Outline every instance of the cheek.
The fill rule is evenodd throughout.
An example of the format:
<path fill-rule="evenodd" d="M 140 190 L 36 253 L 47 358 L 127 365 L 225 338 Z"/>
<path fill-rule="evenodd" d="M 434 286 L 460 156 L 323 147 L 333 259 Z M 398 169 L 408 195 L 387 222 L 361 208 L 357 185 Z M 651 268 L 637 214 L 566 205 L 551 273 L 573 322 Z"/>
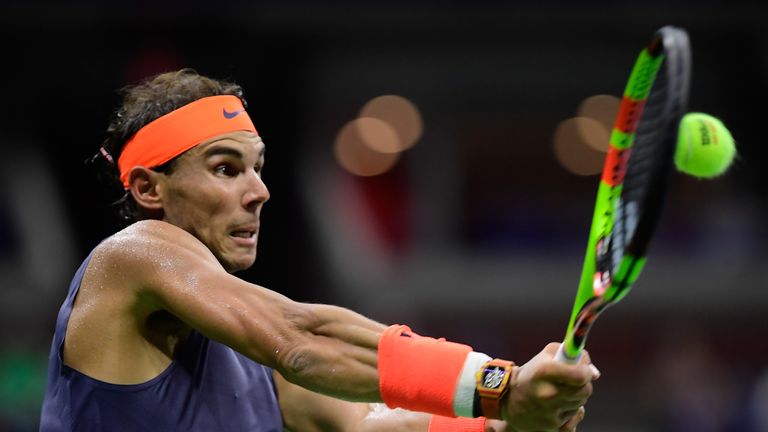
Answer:
<path fill-rule="evenodd" d="M 204 231 L 216 223 L 217 219 L 224 215 L 227 211 L 227 201 L 223 198 L 224 194 L 211 187 L 199 187 L 197 188 L 186 188 L 175 192 L 170 198 L 167 214 L 170 222 L 177 221 L 198 231 Z"/>

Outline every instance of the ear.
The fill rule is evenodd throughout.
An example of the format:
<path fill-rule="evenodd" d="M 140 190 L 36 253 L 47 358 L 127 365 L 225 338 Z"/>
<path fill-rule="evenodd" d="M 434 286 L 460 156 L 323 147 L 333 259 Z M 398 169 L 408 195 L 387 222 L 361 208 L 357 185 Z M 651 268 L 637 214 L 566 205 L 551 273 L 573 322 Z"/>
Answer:
<path fill-rule="evenodd" d="M 129 190 L 140 209 L 142 208 L 151 211 L 160 211 L 163 207 L 161 189 L 160 185 L 164 176 L 163 174 L 157 172 L 142 166 L 134 166 L 129 173 Z"/>

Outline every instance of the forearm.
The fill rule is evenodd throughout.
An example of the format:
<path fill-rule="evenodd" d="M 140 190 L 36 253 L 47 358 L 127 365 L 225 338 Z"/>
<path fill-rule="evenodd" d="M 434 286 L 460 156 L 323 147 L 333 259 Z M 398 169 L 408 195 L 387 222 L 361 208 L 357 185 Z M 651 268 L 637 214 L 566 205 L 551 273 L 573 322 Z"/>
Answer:
<path fill-rule="evenodd" d="M 277 368 L 289 381 L 317 392 L 351 401 L 380 402 L 377 353 L 379 338 L 385 326 L 347 309 L 335 306 L 314 304 L 296 304 L 301 312 L 295 315 L 293 324 L 299 333 L 298 342 L 291 352 L 287 352 L 280 360 Z"/>
<path fill-rule="evenodd" d="M 275 372 L 274 376 L 281 410 L 283 414 L 286 430 L 294 432 L 428 432 L 432 415 L 401 409 L 390 409 L 379 403 L 355 403 L 332 398 L 324 395 L 312 392 L 286 381 L 280 374 Z M 500 432 L 504 431 L 502 422 L 488 421 L 485 425 L 485 432 Z M 457 419 L 449 419 L 449 424 L 461 421 Z M 438 432 L 440 428 L 435 428 L 431 432 Z"/>
<path fill-rule="evenodd" d="M 436 417 L 429 414 L 414 412 L 401 409 L 390 409 L 382 404 L 370 404 L 365 416 L 352 427 L 349 432 L 444 432 L 451 431 L 502 432 L 506 431 L 506 423 L 496 420 Z"/>
<path fill-rule="evenodd" d="M 311 322 L 306 323 L 307 329 L 316 335 L 329 337 L 359 346 L 376 349 L 381 333 L 386 329 L 385 325 L 372 320 L 348 309 L 336 306 L 320 304 L 305 304 L 309 309 L 313 318 Z"/>
<path fill-rule="evenodd" d="M 457 415 L 469 417 L 478 412 L 477 397 L 474 378 L 464 383 L 464 375 L 472 378 L 482 368 L 472 361 L 489 357 L 479 353 L 471 353 L 471 347 L 417 335 L 405 326 L 386 327 L 349 310 L 334 306 L 299 304 L 283 298 L 275 298 L 272 311 L 279 307 L 285 330 L 292 335 L 285 351 L 275 356 L 275 369 L 290 382 L 309 390 L 348 401 L 377 402 L 385 400 L 388 406 L 452 417 Z M 582 406 L 591 392 L 590 380 L 594 378 L 586 366 L 576 367 L 553 362 L 549 352 L 543 352 L 521 369 L 527 373 L 511 374 L 511 389 L 502 400 L 506 419 L 525 430 L 534 430 L 558 427 Z M 386 430 L 393 427 L 388 421 L 406 421 L 390 417 L 370 417 L 366 414 L 359 428 L 341 430 Z M 499 424 L 473 423 L 470 430 L 482 429 L 493 430 Z M 545 387 L 555 389 L 550 398 L 538 391 Z M 574 426 L 581 417 L 568 424 Z M 468 393 L 459 389 L 472 389 Z M 549 350 L 555 350 L 556 343 Z"/>
<path fill-rule="evenodd" d="M 387 406 L 451 416 L 470 417 L 476 415 L 474 376 L 479 367 L 480 353 L 471 354 L 471 347 L 416 335 L 406 326 L 387 327 L 341 307 L 297 303 L 275 292 L 242 280 L 227 273 L 207 248 L 189 233 L 162 222 L 138 224 L 129 237 L 145 254 L 125 254 L 125 241 L 113 244 L 114 253 L 105 265 L 120 269 L 129 289 L 135 290 L 137 307 L 143 311 L 165 310 L 212 340 L 222 343 L 279 372 L 289 381 L 316 392 L 352 401 L 371 402 L 386 401 Z M 168 271 L 169 262 L 180 271 Z"/>
<path fill-rule="evenodd" d="M 268 289 L 247 282 L 221 271 L 212 263 L 199 263 L 184 274 L 153 273 L 162 276 L 145 284 L 149 293 L 157 299 L 158 307 L 167 310 L 190 326 L 211 339 L 231 347 L 251 359 L 279 371 L 289 381 L 317 392 L 349 400 L 372 402 L 380 402 L 377 366 L 377 352 L 378 338 L 384 326 L 345 309 L 337 307 L 299 303 Z M 195 282 L 191 288 L 179 291 L 178 286 L 190 286 L 189 279 Z"/>
<path fill-rule="evenodd" d="M 435 416 L 428 414 L 399 409 L 391 409 L 382 404 L 366 404 L 365 411 L 361 414 L 358 410 L 353 414 L 357 417 L 347 421 L 346 428 L 337 430 L 341 432 L 426 432 L 466 431 L 470 430 L 480 432 L 502 432 L 506 431 L 504 422 L 495 420 L 456 418 L 441 418 L 439 422 L 435 422 Z"/>
<path fill-rule="evenodd" d="M 480 368 L 470 360 L 488 358 L 482 353 L 467 353 L 470 347 L 418 336 L 404 326 L 385 327 L 347 309 L 322 305 L 302 305 L 301 319 L 295 322 L 309 342 L 302 345 L 286 370 L 296 375 L 290 377 L 279 370 L 287 380 L 304 388 L 351 401 L 377 401 L 385 398 L 389 407 L 403 407 L 409 410 L 388 409 L 382 404 L 349 404 L 347 408 L 356 407 L 355 414 L 343 421 L 343 427 L 328 430 L 377 432 L 386 430 L 407 431 L 481 430 L 498 432 L 507 428 L 503 422 L 480 419 L 451 419 L 414 413 L 408 410 L 442 414 L 450 417 L 478 412 L 475 382 L 463 383 L 465 369 L 473 377 Z M 542 425 L 572 429 L 584 415 L 567 420 L 584 402 L 591 391 L 590 377 L 574 367 L 546 361 L 550 358 L 542 353 L 537 361 L 525 368 L 525 374 L 511 373 L 511 390 L 503 399 L 506 416 L 524 429 L 537 430 Z M 474 396 L 467 401 L 458 388 L 472 387 Z M 553 401 L 537 392 L 545 387 L 552 388 Z M 542 369 L 543 376 L 535 376 L 539 362 L 547 363 Z M 463 404 L 468 401 L 472 403 L 471 410 Z M 306 410 L 308 405 L 300 404 L 299 410 Z M 322 412 L 329 415 L 331 409 Z"/>
<path fill-rule="evenodd" d="M 390 431 L 401 432 L 427 432 L 428 430 L 431 415 L 422 413 L 413 412 L 401 409 L 389 409 L 383 404 L 368 404 L 368 409 L 363 417 L 359 419 L 353 430 L 363 432 L 386 432 Z"/>

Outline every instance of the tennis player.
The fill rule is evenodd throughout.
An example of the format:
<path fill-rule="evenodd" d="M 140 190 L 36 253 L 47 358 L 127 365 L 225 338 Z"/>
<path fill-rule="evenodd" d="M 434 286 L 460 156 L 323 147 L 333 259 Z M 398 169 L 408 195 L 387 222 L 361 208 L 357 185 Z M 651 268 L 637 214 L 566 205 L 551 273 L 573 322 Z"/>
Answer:
<path fill-rule="evenodd" d="M 260 211 L 270 195 L 262 177 L 265 146 L 247 113 L 240 86 L 210 79 L 187 69 L 156 76 L 128 90 L 108 129 L 108 136 L 99 153 L 126 193 L 119 203 L 121 214 L 134 222 L 96 246 L 75 274 L 57 319 L 50 357 L 47 387 L 41 417 L 41 431 L 302 431 L 482 431 L 491 430 L 572 431 L 581 420 L 597 372 L 587 359 L 573 366 L 553 362 L 555 343 L 521 366 L 474 351 L 469 346 L 418 335 L 405 325 L 386 326 L 337 306 L 298 303 L 270 290 L 231 275 L 252 265 L 256 258 Z"/>

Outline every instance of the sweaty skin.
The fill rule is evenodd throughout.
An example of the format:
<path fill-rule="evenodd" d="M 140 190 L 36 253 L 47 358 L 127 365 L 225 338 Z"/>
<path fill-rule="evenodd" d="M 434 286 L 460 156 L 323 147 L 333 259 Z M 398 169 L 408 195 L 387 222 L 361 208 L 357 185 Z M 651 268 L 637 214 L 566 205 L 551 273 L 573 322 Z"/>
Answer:
<path fill-rule="evenodd" d="M 274 369 L 280 405 L 290 429 L 372 431 L 379 430 L 425 430 L 428 416 L 398 411 L 392 415 L 371 415 L 371 405 L 351 402 L 380 402 L 377 366 L 378 339 L 385 326 L 346 309 L 335 306 L 297 303 L 275 292 L 232 276 L 232 272 L 249 268 L 255 261 L 260 212 L 270 193 L 262 179 L 265 145 L 257 135 L 243 131 L 216 136 L 181 155 L 168 175 L 139 166 L 130 170 L 130 191 L 146 219 L 120 231 L 97 246 L 87 268 L 70 317 L 63 352 L 65 364 L 93 378 L 115 384 L 138 384 L 156 377 L 170 365 L 176 352 L 193 328 L 209 338 L 229 346 L 252 359 Z M 587 358 L 578 366 L 561 365 L 552 361 L 553 352 L 544 351 L 520 369 L 519 378 L 505 398 L 504 415 L 529 430 L 571 430 L 583 418 L 583 404 L 591 393 L 593 376 Z M 504 427 L 502 422 L 489 422 L 489 429 Z"/>
<path fill-rule="evenodd" d="M 71 314 L 64 346 L 64 362 L 71 367 L 98 380 L 120 384 L 141 383 L 155 377 L 171 364 L 174 352 L 193 328 L 276 370 L 289 380 L 326 394 L 340 395 L 353 400 L 379 400 L 376 349 L 379 335 L 384 326 L 345 309 L 332 306 L 297 303 L 277 293 L 239 279 L 229 273 L 250 267 L 255 259 L 260 210 L 270 195 L 261 178 L 264 161 L 264 144 L 257 135 L 247 132 L 236 132 L 222 135 L 201 144 L 180 157 L 170 176 L 141 167 L 134 167 L 130 173 L 131 193 L 150 219 L 135 223 L 106 240 L 97 247 L 87 269 Z M 330 373 L 334 368 L 349 379 L 340 382 Z"/>

